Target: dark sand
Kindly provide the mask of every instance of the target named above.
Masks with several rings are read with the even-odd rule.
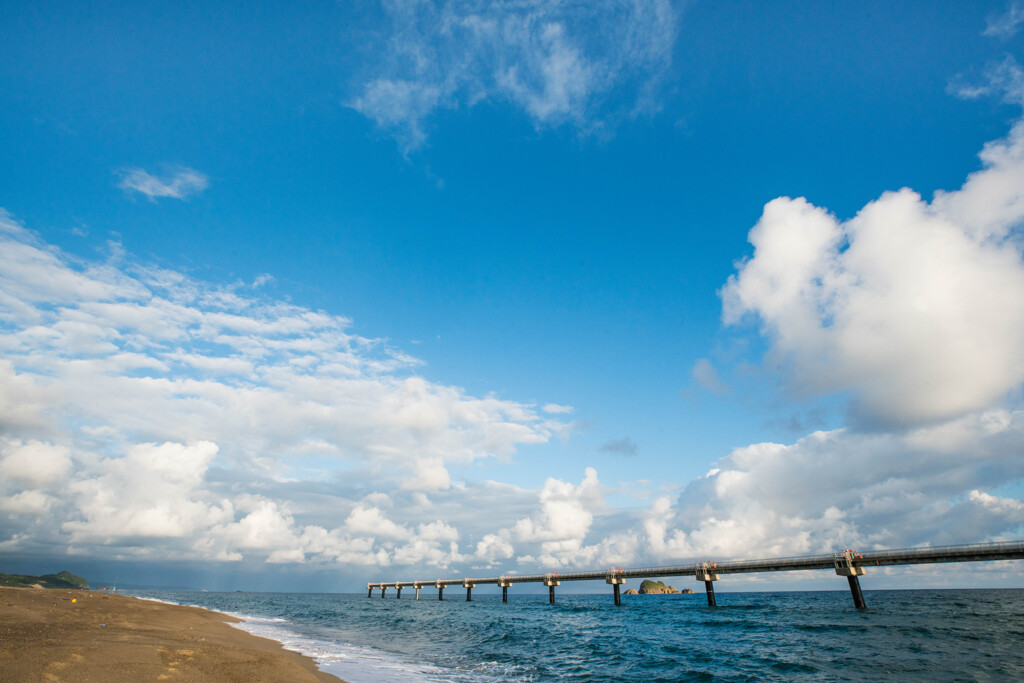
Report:
[[[113,594],[58,589],[0,588],[0,681],[66,681],[95,682],[180,681],[290,681],[340,681],[335,677],[318,671],[313,660],[282,648],[277,642],[255,636],[228,625],[241,620],[199,608],[175,606]]]

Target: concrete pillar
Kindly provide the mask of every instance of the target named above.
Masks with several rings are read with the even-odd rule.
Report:
[[[716,566],[713,562],[702,562],[696,568],[695,575],[696,580],[704,582],[709,607],[715,607],[717,604],[714,589],[713,582],[719,579],[718,575],[712,572]]]
[[[621,606],[620,589],[620,585],[624,585],[625,578],[621,569],[612,568],[606,575],[606,583],[613,586],[614,602],[616,606]]]
[[[709,580],[704,581],[705,585],[708,606],[712,607],[716,606],[716,598],[713,585],[713,581]]]
[[[555,592],[554,587],[560,585],[560,583],[557,579],[557,574],[554,573],[545,575],[544,584],[549,587],[549,604],[555,604]]]
[[[507,603],[508,593],[508,586],[502,586],[502,601],[503,603]]]
[[[863,567],[855,566],[855,562],[860,557],[854,550],[845,550],[840,553],[834,553],[835,570],[838,575],[847,577],[851,593],[855,608],[860,609],[866,609],[866,605],[859,582],[859,576],[866,573]]]
[[[414,586],[416,593],[415,599],[418,601],[420,598],[420,594],[421,584],[415,584]]]
[[[511,586],[511,582],[507,576],[499,577],[498,585],[502,588],[502,602],[507,603],[508,592],[508,588]]]
[[[400,585],[396,585],[397,590],[397,594],[396,599],[400,599],[401,597],[402,586]]]
[[[373,587],[372,585],[368,585],[368,598],[372,598],[372,593]]]
[[[466,589],[466,598],[467,602],[471,602],[471,591],[475,584],[471,582],[472,581],[468,580],[464,580],[463,584]]]
[[[866,605],[859,582],[858,576],[854,575],[847,576],[855,608],[860,609],[866,609]]]
[[[444,585],[438,586],[438,597],[439,601],[444,599],[443,598],[443,594],[444,586],[442,586]]]
[[[382,600],[385,596],[385,595],[387,587],[386,585],[381,585],[381,594]]]

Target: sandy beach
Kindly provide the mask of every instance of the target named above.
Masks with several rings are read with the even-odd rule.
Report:
[[[319,671],[312,659],[284,649],[277,642],[254,636],[228,625],[241,620],[222,614],[197,608],[176,606],[99,592],[25,588],[0,588],[0,681],[80,681],[84,682],[189,681],[337,681],[341,679]]]

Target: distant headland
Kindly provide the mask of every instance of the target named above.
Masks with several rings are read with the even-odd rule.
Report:
[[[89,585],[85,579],[67,571],[63,571],[57,574],[50,574],[39,576],[34,576],[11,574],[0,574],[0,586],[11,587],[28,587],[70,589],[89,589]]]

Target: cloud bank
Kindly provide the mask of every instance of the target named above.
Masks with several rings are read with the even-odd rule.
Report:
[[[284,303],[248,296],[231,287],[219,287],[119,257],[116,263],[76,263],[5,214],[0,214],[0,524],[0,551],[35,551],[64,546],[77,553],[132,557],[296,562],[315,557],[321,561],[382,564],[393,560],[447,562],[459,533],[442,521],[406,526],[389,520],[383,509],[392,494],[413,496],[426,509],[431,505],[425,494],[451,488],[450,468],[485,458],[510,455],[520,446],[543,443],[570,427],[529,404],[466,395],[460,388],[428,382],[415,373],[420,363],[381,342],[348,333],[346,319]]]
[[[426,121],[436,110],[469,107],[483,101],[506,102],[525,113],[537,128],[570,124],[586,134],[607,127],[623,115],[657,108],[655,97],[659,81],[669,66],[676,30],[676,16],[669,0],[604,0],[588,3],[536,0],[512,3],[489,0],[449,0],[445,2],[412,2],[397,0],[383,4],[392,28],[385,45],[376,51],[377,57],[384,56],[349,105],[395,136],[407,152],[426,142]]]

